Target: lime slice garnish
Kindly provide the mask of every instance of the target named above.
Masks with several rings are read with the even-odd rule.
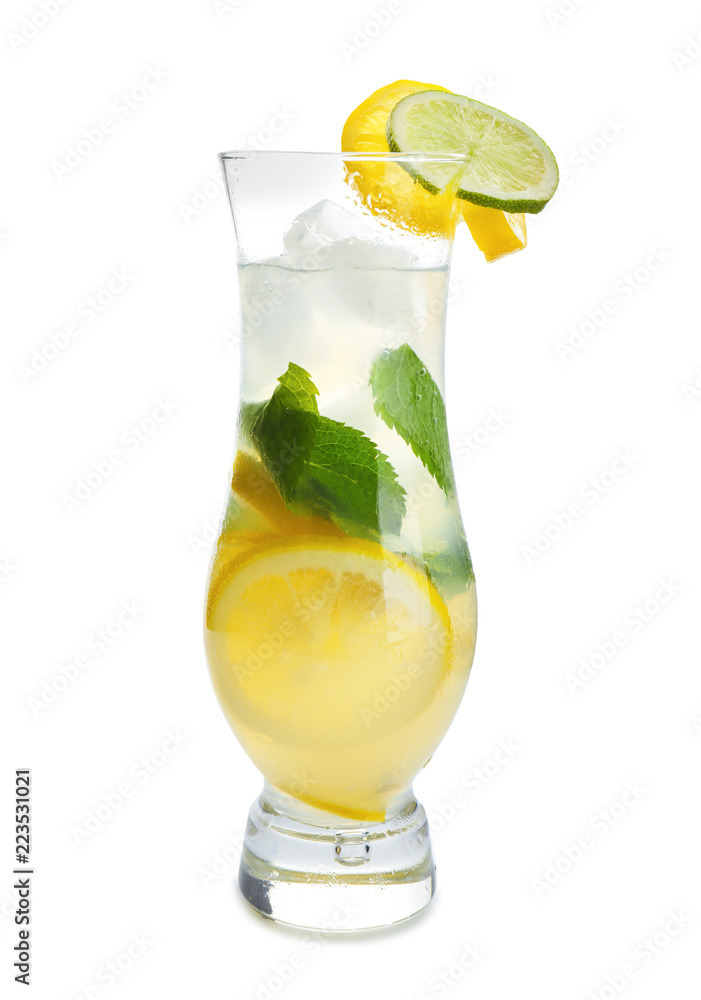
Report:
[[[521,122],[492,107],[462,96],[440,91],[422,91],[399,100],[387,120],[387,140],[391,150],[400,153],[418,152],[460,156],[467,159],[454,163],[438,163],[402,164],[426,189],[435,195],[451,188],[456,196],[480,206],[500,209],[512,213],[539,213],[554,193],[558,182],[558,168],[552,152],[538,135]]]

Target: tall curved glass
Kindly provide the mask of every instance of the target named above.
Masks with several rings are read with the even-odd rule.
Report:
[[[245,751],[264,777],[263,791],[250,810],[239,876],[241,893],[262,915],[297,926],[351,929],[378,927],[413,916],[433,895],[435,876],[426,813],[413,797],[412,780],[434,753],[460,704],[471,666],[477,632],[474,578],[455,491],[444,407],[444,335],[454,209],[412,179],[420,160],[431,159],[455,170],[455,157],[258,152],[221,155],[236,230],[241,311],[240,407],[227,507],[211,565],[206,606],[205,644],[212,682],[225,716]]]

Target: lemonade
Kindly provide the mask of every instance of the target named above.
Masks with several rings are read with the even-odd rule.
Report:
[[[462,697],[474,651],[476,628],[475,587],[454,490],[444,491],[404,439],[376,411],[377,371],[390,366],[403,346],[421,360],[422,380],[443,391],[443,328],[448,276],[445,268],[416,268],[402,253],[393,253],[406,267],[372,267],[377,250],[358,242],[350,247],[331,247],[326,268],[297,270],[277,262],[242,266],[240,276],[245,353],[242,415],[228,510],[213,562],[208,597],[206,644],[214,687],[229,722],[249,756],[272,785],[302,801],[341,816],[378,820],[407,796],[413,776],[426,763],[443,736]],[[396,472],[404,497],[396,489],[379,508],[376,523],[350,523],[350,509],[329,520],[310,509],[294,512],[286,506],[247,427],[252,409],[273,397],[280,373],[291,363],[313,376],[320,414],[374,443]],[[282,443],[281,460],[295,455],[292,435]],[[403,518],[396,517],[396,501],[403,503]]]

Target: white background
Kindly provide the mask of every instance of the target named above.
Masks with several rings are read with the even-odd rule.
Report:
[[[698,997],[701,690],[698,679],[699,443],[701,364],[698,311],[698,116],[701,68],[701,16],[696,1],[579,0],[545,1],[402,0],[381,30],[359,35],[386,4],[272,0],[110,0],[55,3],[5,0],[0,17],[2,129],[0,236],[3,460],[0,605],[3,651],[0,931],[3,995],[28,995],[13,982],[12,791],[14,767],[34,768],[34,997],[130,997],[475,997],[479,1000]],[[532,223],[528,250],[488,267],[463,234],[457,244],[449,331],[448,406],[462,506],[478,579],[480,630],[474,672],[456,721],[416,788],[431,817],[440,888],[429,910],[414,922],[386,932],[321,942],[256,919],[235,892],[236,845],[261,779],[233,738],[210,689],[201,644],[201,610],[210,543],[232,453],[236,387],[234,238],[228,208],[218,186],[217,151],[271,138],[268,123],[281,112],[289,121],[268,148],[337,149],[345,116],[372,90],[405,76],[485,99],[535,127],[559,157],[564,182],[549,208]],[[116,448],[125,459],[87,499],[68,511],[65,496]],[[125,782],[132,795],[87,837],[75,831]],[[105,117],[114,127],[68,172],[56,166]],[[610,468],[618,449],[628,453],[628,467],[591,503],[587,483]],[[123,444],[161,400],[173,411],[135,446]],[[113,269],[124,274],[122,287],[92,320],[86,301],[108,285]],[[124,601],[133,605],[119,636],[100,652],[96,633],[118,617]],[[121,102],[149,73],[162,81],[131,111]],[[552,521],[574,502],[582,513],[562,530]],[[481,431],[492,407],[509,415],[496,431]],[[61,351],[49,346],[72,321],[78,328]],[[123,958],[134,935],[146,936],[138,958]],[[558,348],[580,328],[579,345],[564,358]],[[481,956],[468,971],[459,961],[468,946]],[[176,752],[161,752],[169,733],[181,734]],[[111,982],[105,966],[120,957],[123,971]],[[586,683],[567,684],[594,657]],[[674,912],[680,917],[674,937],[663,930]],[[665,604],[654,598],[663,580],[669,583]],[[58,679],[52,703],[36,702]]]

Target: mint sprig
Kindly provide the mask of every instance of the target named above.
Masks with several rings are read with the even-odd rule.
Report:
[[[385,352],[376,359],[371,370],[370,381],[375,401],[375,411],[389,427],[396,430],[435,479],[449,498],[455,495],[455,485],[452,467],[445,406],[439,389],[423,362],[407,343],[398,348]]]
[[[319,414],[317,400],[318,390],[307,371],[291,362],[269,400],[249,408],[242,421],[268,472],[288,507],[296,513],[317,515],[333,521],[343,530],[362,536],[399,533],[406,508],[404,488],[397,482],[396,472],[387,458],[367,436],[357,429]]]

